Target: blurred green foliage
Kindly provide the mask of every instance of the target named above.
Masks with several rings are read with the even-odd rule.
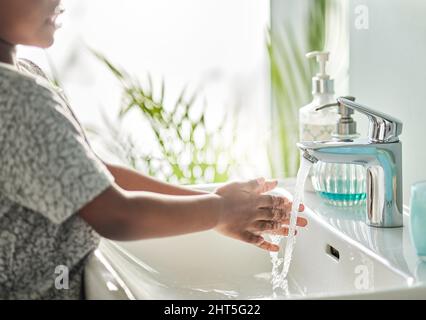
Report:
[[[137,147],[133,137],[129,135],[123,136],[119,129],[104,117],[112,138],[106,144],[108,149],[121,159],[124,163],[138,170],[142,170],[151,176],[175,183],[186,184],[224,182],[230,179],[230,172],[236,168],[235,158],[232,154],[232,148],[236,140],[236,123],[227,119],[226,113],[219,125],[214,130],[209,130],[206,124],[206,113],[207,103],[204,101],[202,110],[197,117],[192,116],[199,98],[196,92],[188,97],[185,89],[182,90],[179,96],[171,108],[165,108],[165,101],[166,90],[164,80],[156,91],[152,79],[148,74],[146,83],[142,84],[138,78],[130,76],[127,72],[117,67],[101,53],[91,50],[94,55],[101,61],[121,84],[122,92],[122,101],[118,118],[120,122],[134,110],[140,113],[147,122],[155,137],[155,143],[160,154],[156,156],[147,153]],[[230,130],[225,130],[225,126],[231,126]],[[140,136],[145,137],[146,133]]]

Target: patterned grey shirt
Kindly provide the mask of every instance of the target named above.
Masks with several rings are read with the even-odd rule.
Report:
[[[83,273],[86,260],[99,243],[99,235],[77,214],[78,210],[93,199],[113,183],[113,177],[91,149],[83,130],[70,108],[64,95],[48,82],[41,70],[30,61],[19,60],[19,71],[4,64],[0,64],[0,263],[0,299],[79,299],[84,298]],[[66,270],[69,270],[67,290]]]

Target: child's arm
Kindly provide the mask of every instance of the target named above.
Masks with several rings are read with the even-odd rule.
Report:
[[[145,175],[136,171],[132,169],[126,168],[121,166],[104,163],[110,172],[114,177],[117,184],[122,188],[129,191],[147,191],[164,194],[175,195],[195,195],[208,194],[208,192],[177,186],[160,181]]]
[[[178,196],[157,194],[146,192],[138,192],[126,191],[114,185],[108,188],[79,211],[80,216],[96,230],[102,236],[119,241],[143,239],[170,236],[207,230],[213,228],[224,235],[253,244],[267,250],[276,251],[280,248],[266,241],[259,233],[269,231],[285,234],[287,229],[280,226],[282,222],[288,220],[291,204],[286,198],[261,194],[264,192],[274,188],[277,182],[271,182],[267,184],[262,180],[252,180],[244,183],[233,182],[217,189],[215,193],[182,197]],[[306,221],[300,221],[298,225],[306,225]]]

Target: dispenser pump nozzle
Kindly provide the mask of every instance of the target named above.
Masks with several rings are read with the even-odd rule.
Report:
[[[307,59],[308,58],[315,58],[319,65],[319,71],[317,74],[318,77],[328,79],[329,77],[330,76],[326,74],[326,64],[329,59],[329,52],[327,51],[313,51],[306,54]]]
[[[310,59],[315,58],[319,65],[319,71],[312,80],[313,89],[312,94],[322,93],[334,93],[334,85],[333,81],[330,77],[326,72],[326,64],[329,59],[330,52],[326,51],[313,51],[306,54],[306,58]]]

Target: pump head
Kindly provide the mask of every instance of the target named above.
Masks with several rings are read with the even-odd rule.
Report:
[[[327,79],[330,77],[326,73],[326,64],[329,59],[329,52],[327,51],[313,51],[306,54],[306,58],[310,59],[311,58],[315,58],[319,65],[319,72],[315,75],[320,78]]]
[[[317,74],[312,78],[312,94],[334,94],[334,82],[326,72],[326,64],[329,59],[329,51],[313,51],[306,54],[306,58],[310,59],[315,58],[319,65],[319,70]]]

